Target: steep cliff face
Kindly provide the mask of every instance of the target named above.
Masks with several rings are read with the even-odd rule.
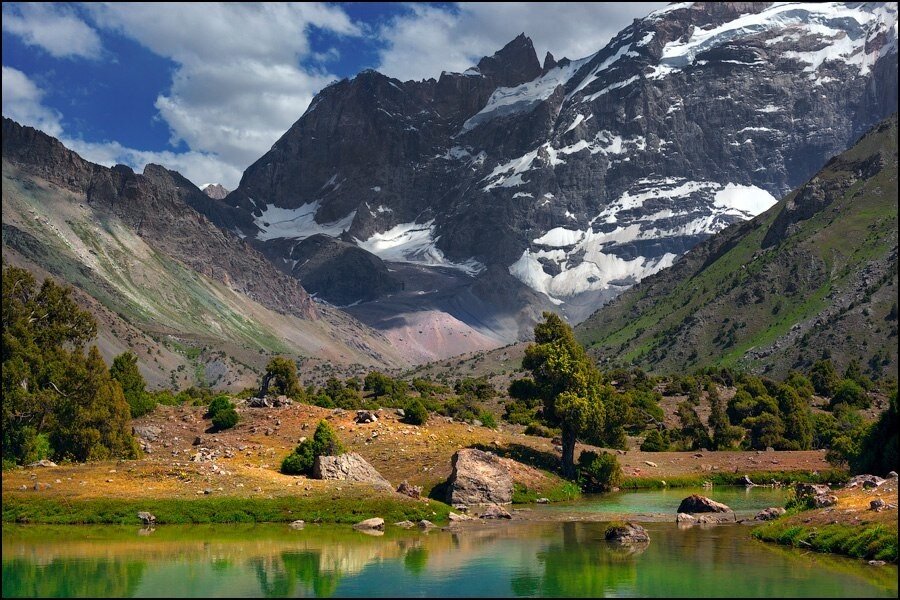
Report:
[[[447,268],[484,283],[467,288],[466,294],[497,284],[489,281],[497,272],[511,273],[514,283],[538,294],[524,303],[518,291],[485,301],[481,321],[507,339],[519,335],[498,325],[503,316],[532,314],[545,307],[556,307],[576,322],[642,278],[665,267],[703,239],[737,221],[753,218],[807,179],[831,157],[847,148],[860,134],[893,111],[897,103],[897,7],[891,3],[771,5],[767,3],[679,3],[635,21],[595,54],[579,60],[546,58],[542,67],[528,38],[523,35],[463,73],[443,73],[438,80],[400,82],[369,70],[325,88],[291,129],[244,174],[239,189],[201,209],[219,225],[239,232],[286,271],[293,244],[316,233],[339,237],[388,261]]]
[[[384,337],[339,310],[315,303],[296,279],[276,269],[260,252],[231,232],[221,230],[195,209],[211,199],[177,173],[151,164],[139,175],[121,165],[111,169],[87,162],[51,137],[3,118],[3,259],[29,269],[41,278],[48,275],[80,289],[77,297],[99,317],[100,329],[98,343],[108,358],[126,349],[138,353],[141,368],[154,386],[212,385],[234,389],[256,384],[258,371],[273,352],[339,365],[399,366],[406,363]]]
[[[21,126],[9,119],[3,118],[2,158],[20,171],[43,179],[84,197],[90,208],[113,215],[145,241],[167,255],[273,310],[307,319],[318,319],[316,306],[297,281],[278,271],[259,252],[232,233],[220,229],[193,208],[202,206],[209,198],[180,174],[151,163],[140,176],[124,165],[107,168],[86,161],[53,138],[33,128]]]
[[[633,363],[657,372],[681,372],[703,366],[738,366],[785,377],[790,369],[804,369],[826,354],[842,369],[854,359],[876,377],[897,377],[897,113],[871,130],[849,150],[831,160],[822,170],[767,212],[746,223],[737,224],[699,244],[671,268],[647,278],[579,325],[576,333],[598,359],[608,363]]]

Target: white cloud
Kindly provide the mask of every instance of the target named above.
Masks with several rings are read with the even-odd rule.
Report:
[[[62,58],[68,57],[99,58],[102,51],[102,44],[97,32],[76,15],[72,8],[61,4],[51,3],[4,3],[2,17],[2,29],[18,36],[28,45],[40,47],[55,57]]]
[[[381,63],[378,69],[386,74],[405,80],[438,77],[441,71],[462,71],[477,62],[480,57],[493,54],[521,32],[532,38],[540,61],[548,50],[558,59],[564,56],[574,59],[583,57],[598,51],[617,33],[634,19],[642,17],[667,4],[663,2],[631,2],[627,3],[462,3],[446,9],[428,5],[410,5],[408,11],[380,29],[379,36],[387,46],[380,54]]]
[[[42,100],[44,93],[40,88],[21,71],[7,66],[2,66],[2,114],[22,124],[34,127],[54,136],[58,136],[62,133],[61,116],[58,112],[43,105]]]
[[[227,178],[216,180],[212,174],[202,177],[202,181],[219,181],[231,189],[237,185],[241,171],[267,151],[302,114],[316,92],[337,77],[328,73],[305,70],[299,66],[302,59],[312,55],[308,34],[309,27],[318,27],[339,35],[358,36],[363,33],[340,8],[330,5],[306,3],[282,4],[111,4],[91,5],[91,13],[98,26],[114,30],[134,39],[155,53],[171,59],[177,64],[171,88],[158,96],[155,106],[171,130],[173,144],[183,140],[194,152],[217,155],[228,169],[221,169]]]
[[[109,167],[119,164],[126,164],[137,172],[142,172],[145,166],[150,163],[158,164],[178,172],[199,186],[208,177],[213,182],[228,182],[228,184],[223,183],[227,189],[233,190],[241,175],[241,170],[223,162],[213,155],[192,151],[179,153],[167,151],[156,152],[138,150],[126,147],[116,142],[88,142],[78,139],[61,138],[61,142],[87,160]]]

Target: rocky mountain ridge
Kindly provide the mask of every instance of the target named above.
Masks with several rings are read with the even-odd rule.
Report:
[[[734,223],[761,214],[897,106],[897,10],[895,4],[676,3],[632,23],[595,54],[579,60],[547,58],[541,64],[528,37],[522,35],[463,73],[443,73],[439,79],[401,82],[370,70],[326,87],[272,149],[246,170],[238,188],[221,201],[212,200],[199,209],[216,223],[243,236],[286,272],[294,272],[293,247],[314,234],[343,239],[391,264],[407,263],[455,273],[446,293],[411,304],[411,290],[428,291],[417,277],[402,282],[407,295],[397,303],[386,285],[378,298],[342,297],[339,302],[394,312],[400,321],[417,309],[447,313],[473,330],[506,343],[527,334],[531,320],[545,308],[555,308],[576,322],[639,280],[670,265],[698,242]],[[478,300],[478,314],[468,316],[455,309],[464,297]],[[480,290],[500,287],[503,293],[487,298]],[[356,314],[373,325],[362,308]]]

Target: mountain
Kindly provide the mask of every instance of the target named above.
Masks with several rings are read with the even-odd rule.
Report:
[[[524,34],[463,73],[442,73],[439,79],[403,82],[370,70],[323,88],[300,118],[267,153],[246,170],[236,191],[198,208],[215,223],[238,234],[302,283],[308,274],[296,269],[295,247],[313,235],[327,235],[378,257],[401,286],[399,293],[388,285],[334,298],[358,318],[382,330],[396,345],[407,344],[410,322],[418,330],[443,320],[449,322],[438,341],[422,347],[423,356],[446,357],[451,349],[440,344],[452,334],[475,340],[469,350],[526,338],[541,310],[553,308],[576,323],[641,279],[664,268],[708,236],[765,211],[897,107],[897,4],[677,3],[633,22],[594,55],[577,60],[546,58],[542,65]],[[323,243],[321,265],[338,255]],[[359,254],[360,265],[378,262]]]
[[[656,372],[678,372],[703,366],[739,366],[784,377],[791,368],[803,368],[827,354],[842,369],[854,358],[874,375],[897,377],[898,220],[897,189],[898,126],[896,113],[863,136],[851,149],[830,160],[822,170],[771,209],[750,221],[732,226],[698,245],[669,268],[645,279],[578,326],[577,335],[600,361],[633,363]]]
[[[211,199],[178,173],[150,164],[141,175],[120,164],[110,169],[84,160],[52,137],[4,117],[2,127],[2,230],[4,259],[78,287],[82,301],[96,313],[101,312],[100,346],[111,353],[127,347],[141,347],[141,367],[153,383],[256,382],[253,370],[265,362],[267,353],[281,352],[340,363],[405,364],[383,337],[338,310],[316,304],[297,281],[276,269],[258,251],[231,232],[221,230],[195,209]],[[206,353],[201,364],[191,346]]]
[[[213,199],[220,200],[225,198],[229,192],[225,187],[217,183],[207,183],[200,188],[207,196]]]

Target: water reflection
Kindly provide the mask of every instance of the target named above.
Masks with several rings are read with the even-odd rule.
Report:
[[[311,526],[296,532],[286,526],[160,527],[149,537],[125,527],[60,527],[8,526],[3,529],[3,596],[109,597],[114,596],[215,596],[318,597],[345,596],[685,596],[897,596],[897,567],[872,568],[859,561],[799,552],[756,542],[749,537],[749,528],[738,526],[680,529],[671,523],[646,524],[653,541],[635,547],[606,543],[604,523],[508,523],[452,532],[389,531],[381,538],[368,537],[346,527]]]

